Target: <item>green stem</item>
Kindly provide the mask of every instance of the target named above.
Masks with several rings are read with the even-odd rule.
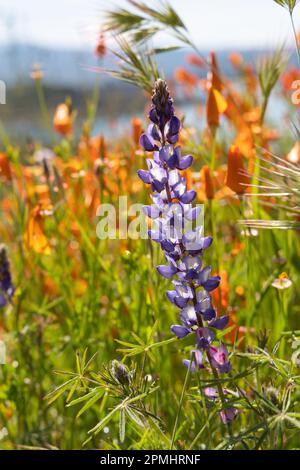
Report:
[[[210,168],[212,173],[213,173],[215,168],[216,152],[216,135],[217,129],[215,128],[212,132],[212,137],[211,154],[211,161]]]
[[[264,98],[263,102],[262,107],[260,118],[260,125],[262,126],[264,122],[265,115],[268,103],[270,94],[269,93],[265,95]]]
[[[42,119],[44,122],[46,128],[47,128],[53,140],[54,136],[52,128],[51,121],[46,102],[43,88],[40,79],[36,79],[38,80],[35,80],[36,88]]]
[[[171,446],[170,450],[173,450],[174,444],[175,439],[178,425],[181,412],[184,398],[188,382],[190,372],[193,360],[193,356],[191,358],[188,369],[186,375],[181,395],[176,417],[172,434]]]
[[[219,395],[222,405],[223,410],[227,409],[226,408],[226,402],[222,387],[219,381],[219,375],[217,369],[213,366],[209,351],[207,349],[207,357],[213,374],[216,381],[216,385],[218,390]],[[232,433],[231,424],[229,423],[227,423],[227,427],[230,437],[232,437]]]
[[[293,18],[293,14],[291,10],[290,14],[290,18],[292,26],[295,41],[297,54],[298,59],[298,63],[300,67],[300,55],[299,44],[298,42],[296,30]]]
[[[94,88],[92,93],[92,97],[90,103],[89,101],[88,110],[88,120],[90,127],[90,129],[92,129],[94,125],[96,119],[98,107],[100,96],[100,75],[99,73],[96,77]]]

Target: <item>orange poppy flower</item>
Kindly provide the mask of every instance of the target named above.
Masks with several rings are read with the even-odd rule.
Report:
[[[12,175],[10,163],[8,158],[6,154],[2,153],[0,153],[0,178],[4,180],[5,181],[11,181],[12,177]]]
[[[224,270],[220,272],[221,282],[219,288],[214,290],[212,293],[213,303],[217,306],[218,310],[224,312],[222,313],[227,313],[227,311],[229,304],[229,284],[228,275],[227,271]]]
[[[227,103],[225,99],[221,93],[222,88],[222,84],[220,78],[215,54],[211,53],[210,61],[211,65],[211,69],[208,75],[207,83],[208,85],[208,95],[206,112],[207,122],[208,126],[213,129],[219,126],[220,115],[226,111],[227,107]]]
[[[300,79],[300,72],[298,68],[299,67],[290,67],[286,72],[282,74],[281,80],[281,84],[284,91],[287,92],[291,92],[292,90],[292,86],[295,81]]]
[[[142,134],[142,123],[140,119],[136,117],[133,117],[131,121],[132,126],[132,130],[133,140],[136,147],[138,147],[141,134]]]
[[[57,107],[54,115],[53,122],[54,127],[57,132],[65,136],[69,135],[72,132],[73,128],[73,115],[70,104],[62,103],[57,106]]]
[[[197,85],[198,81],[198,77],[195,75],[189,72],[185,69],[182,67],[178,68],[177,68],[175,72],[175,77],[177,81],[185,85],[191,86],[193,87]]]
[[[228,163],[227,172],[226,185],[233,191],[238,194],[243,194],[246,190],[249,183],[249,176],[244,173],[245,172],[242,157],[238,147],[231,145],[228,156]]]
[[[255,95],[258,83],[258,82],[255,70],[254,69],[251,65],[246,65],[244,69],[245,76],[245,80],[248,92],[252,95]]]
[[[203,182],[204,189],[205,195],[207,199],[213,199],[215,194],[214,184],[210,169],[208,165],[204,165],[202,168],[201,173],[201,178]]]
[[[229,55],[229,59],[231,63],[234,67],[238,68],[242,65],[243,61],[243,57],[238,53],[232,53]]]
[[[189,54],[187,57],[187,62],[191,65],[201,68],[203,68],[205,65],[204,61],[201,58],[194,54]]]
[[[220,76],[219,69],[217,61],[215,52],[213,50],[210,54],[209,62],[210,64],[210,70],[208,74],[208,80],[211,84],[212,88],[213,88],[221,92],[222,88],[222,84]]]
[[[31,210],[28,220],[25,234],[24,239],[26,244],[28,248],[38,253],[47,254],[47,255],[51,253],[51,247],[47,238],[44,231],[44,215],[46,215],[50,208],[44,207],[39,203],[35,208]]]
[[[90,154],[92,161],[96,162],[95,161],[100,158],[103,160],[107,157],[107,145],[105,141],[105,139],[103,135],[99,135],[101,136],[96,136],[91,138],[90,141]]]
[[[44,293],[49,296],[54,296],[58,294],[58,290],[57,286],[55,282],[50,276],[51,275],[46,275],[44,278],[43,283]]]

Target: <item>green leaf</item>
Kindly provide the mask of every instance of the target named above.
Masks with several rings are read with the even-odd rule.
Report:
[[[114,416],[124,405],[124,402],[122,402],[107,414],[98,424],[88,431],[88,434],[92,434],[97,435],[105,426]]]
[[[145,426],[145,425],[138,415],[139,414],[130,407],[126,407],[126,412],[131,420],[137,424],[140,427],[144,428]]]
[[[121,408],[119,415],[119,434],[120,442],[123,443],[125,439],[126,420],[125,408]]]
[[[76,417],[78,418],[86,411],[96,403],[103,396],[104,392],[103,388],[102,390],[99,390],[94,396],[90,398],[87,402],[80,410],[77,414]]]
[[[77,376],[62,384],[56,388],[45,397],[45,398],[48,402],[49,405],[53,403],[55,401],[67,390],[71,387],[72,387],[72,384],[77,381]]]

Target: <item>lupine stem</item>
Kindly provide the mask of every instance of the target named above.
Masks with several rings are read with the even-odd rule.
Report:
[[[213,366],[211,357],[209,351],[207,351],[207,357],[213,374],[216,381],[216,385],[218,390],[219,395],[222,405],[223,410],[226,409],[226,402],[222,387],[219,381],[219,375],[217,369]],[[232,433],[231,424],[229,421],[227,424],[228,431],[230,436],[232,436]]]
[[[209,351],[208,349],[206,353],[212,372],[216,381],[216,385],[219,393],[219,396],[224,410],[226,407],[225,399],[224,395],[223,390],[219,381],[219,376],[218,372],[214,366],[213,366],[211,357]],[[196,297],[196,293],[195,288],[193,285],[192,287],[194,295],[193,300],[194,306],[196,307],[197,302]],[[203,323],[202,319],[200,315],[197,316],[199,327],[203,327]],[[230,436],[231,434],[231,430],[230,423],[227,423],[229,432]],[[192,362],[191,360],[190,365]]]

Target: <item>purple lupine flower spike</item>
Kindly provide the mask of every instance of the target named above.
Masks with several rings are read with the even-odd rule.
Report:
[[[172,282],[175,290],[166,291],[168,299],[180,309],[180,324],[172,325],[171,330],[179,339],[194,333],[196,347],[192,352],[192,358],[183,362],[187,368],[192,360],[191,371],[195,371],[205,367],[205,363],[217,372],[226,373],[230,371],[231,367],[228,357],[228,352],[224,344],[216,344],[216,330],[223,330],[228,323],[228,316],[217,317],[217,312],[213,307],[210,293],[220,285],[220,276],[211,276],[211,267],[203,267],[201,257],[206,249],[210,247],[213,238],[203,236],[203,226],[191,227],[191,222],[197,222],[199,208],[193,208],[191,204],[196,196],[195,190],[187,190],[186,180],[179,171],[189,168],[194,160],[191,155],[181,156],[181,147],[177,144],[182,123],[174,113],[174,106],[166,82],[160,78],[155,84],[149,118],[152,122],[140,139],[140,143],[146,152],[153,152],[153,159],[147,159],[148,171],[139,169],[138,174],[144,183],[151,185],[153,192],[151,196],[153,204],[144,208],[145,214],[151,219],[154,226],[149,232],[149,238],[160,244],[167,263],[157,266],[158,273],[168,279],[174,278]],[[237,414],[234,408],[222,409],[221,420],[226,423],[232,420]],[[213,391],[214,399],[217,393]]]
[[[15,290],[13,285],[10,271],[10,267],[7,255],[6,247],[4,245],[0,245],[0,307],[3,307],[7,305],[11,299],[13,295]]]

